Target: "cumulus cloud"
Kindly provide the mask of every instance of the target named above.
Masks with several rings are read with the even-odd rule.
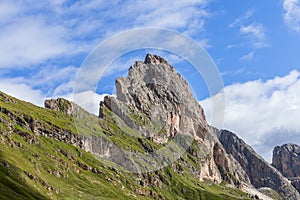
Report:
[[[298,0],[284,0],[283,2],[284,16],[284,20],[288,27],[292,30],[298,32],[300,32],[300,1]]]
[[[29,85],[24,83],[20,83],[11,79],[1,79],[0,84],[0,91],[17,98],[34,104],[42,107],[44,102],[45,97],[44,96],[40,90],[34,89]]]
[[[226,104],[224,126],[218,128],[223,128],[228,129],[236,133],[268,160],[271,161],[271,151],[274,146],[289,142],[300,144],[300,125],[298,121],[300,117],[300,72],[294,70],[287,75],[282,77],[278,77],[265,81],[258,80],[230,85],[225,87]],[[206,99],[199,103],[204,107],[208,120],[211,118],[211,99]],[[213,99],[217,102],[218,94]]]
[[[94,114],[98,116],[99,114],[99,105],[100,101],[103,101],[104,97],[108,95],[109,94],[98,94],[93,91],[86,91],[81,93],[75,94],[70,94],[64,97],[67,99],[73,101],[80,106],[90,113]]]
[[[0,61],[0,68],[21,67],[23,68],[32,66],[32,65],[40,63],[50,58],[54,58],[58,56],[66,55],[69,50],[71,50],[71,46],[65,42],[64,34],[64,28],[54,25],[52,26],[45,23],[41,19],[33,18],[25,18],[13,24],[8,25],[2,28],[0,34],[0,52],[1,56]]]

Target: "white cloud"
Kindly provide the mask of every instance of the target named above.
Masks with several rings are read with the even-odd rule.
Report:
[[[0,91],[1,91],[7,94],[22,100],[33,103],[34,104],[42,107],[44,102],[44,100],[45,98],[40,90],[33,89],[32,87],[26,84],[22,83],[15,82],[13,79],[1,79],[0,84]]]
[[[257,23],[254,22],[249,25],[245,26],[241,26],[239,31],[240,31],[241,34],[246,36],[250,39],[253,46],[257,48],[260,48],[268,46],[267,41],[266,43],[265,29],[263,25],[258,23]]]
[[[21,10],[20,7],[16,6],[16,2],[9,1],[5,1],[5,0],[0,2],[0,23],[3,23],[10,18],[16,16],[20,11]]]
[[[239,59],[242,61],[248,61],[252,60],[255,52],[253,51],[249,53],[245,55],[244,55]]]
[[[73,101],[80,106],[90,113],[94,114],[98,116],[99,114],[99,105],[100,101],[103,101],[104,97],[108,95],[109,94],[98,94],[92,91],[86,91],[81,93],[75,94],[70,94],[64,97],[67,99]]]
[[[221,72],[221,75],[224,76],[231,75],[235,75],[233,76],[239,75],[243,73],[249,73],[245,71],[247,70],[245,69],[247,68],[243,67],[241,68],[240,68],[236,70],[232,70]]]
[[[228,28],[232,29],[237,27],[239,32],[242,36],[246,36],[247,42],[244,43],[248,44],[250,41],[250,46],[252,46],[252,48],[261,48],[269,46],[266,39],[265,28],[261,23],[256,22],[251,19],[255,11],[251,10],[247,10],[247,12],[242,15],[242,16],[235,19],[232,23],[228,25]],[[243,44],[231,44],[227,45],[227,48],[230,49],[234,47],[238,47],[242,45]]]
[[[54,58],[58,56],[66,55],[69,50],[71,50],[71,46],[65,42],[64,36],[65,32],[63,28],[59,26],[53,26],[46,24],[42,19],[36,18],[25,18],[13,24],[8,25],[1,29],[0,36],[0,52],[1,56],[0,61],[0,68],[19,67],[28,67],[33,64],[37,64],[46,60],[50,58]]]
[[[253,23],[247,26],[242,26],[240,29],[240,33],[245,34],[251,34],[257,38],[259,39],[263,39],[265,38],[264,29],[263,31],[263,26],[260,24]]]
[[[239,25],[244,21],[252,17],[254,11],[252,10],[248,10],[244,15],[235,19],[233,23],[232,21],[231,25],[230,23],[228,27],[231,28],[235,27],[235,26]]]
[[[223,128],[228,129],[236,133],[241,137],[249,144],[253,146],[262,155],[268,160],[270,161],[272,148],[277,145],[289,142],[300,144],[300,124],[298,119],[300,118],[300,72],[294,70],[287,75],[282,77],[278,77],[265,81],[258,80],[246,82],[247,83],[229,85],[225,87],[226,102],[225,121]],[[210,119],[211,115],[210,99],[206,99],[199,103],[204,107],[207,119]]]
[[[284,0],[283,4],[284,14],[284,20],[285,22],[291,30],[298,32],[300,32],[300,1],[298,0]]]
[[[198,23],[193,19],[206,17],[210,14],[202,8],[206,5],[206,1],[181,1],[179,0],[170,2],[168,1],[159,1],[153,0],[146,3],[142,2],[138,3],[137,7],[139,8],[140,15],[137,17],[136,22],[138,25],[147,26],[163,27],[174,28],[180,28],[184,27],[188,28],[187,25],[195,23],[199,25],[199,30],[204,26]],[[127,4],[127,9],[130,5],[131,9],[125,11],[130,12],[133,8],[136,9],[136,7],[133,7],[129,4]]]

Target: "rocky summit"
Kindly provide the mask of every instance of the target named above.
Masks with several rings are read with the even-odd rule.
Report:
[[[73,103],[61,98],[45,100],[45,108],[38,107],[0,92],[0,199],[282,199],[295,200],[300,199],[299,193],[285,176],[298,176],[298,151],[296,147],[283,148],[276,151],[277,158],[273,158],[273,164],[278,170],[265,161],[248,145],[234,134],[225,130],[218,130],[207,123],[202,108],[194,97],[187,83],[166,60],[156,55],[147,54],[144,61],[137,61],[129,68],[127,77],[116,78],[116,96],[106,96],[100,104],[99,116],[92,115]]]
[[[201,130],[207,131],[208,128],[202,108],[194,98],[187,83],[175,70],[168,62],[159,56],[148,54],[146,57],[144,62],[138,61],[132,66],[130,68],[128,72],[128,77],[116,78],[116,88],[117,98],[111,97],[105,97],[104,104],[113,111],[119,114],[122,119],[127,118],[123,116],[127,111],[123,105],[128,108],[128,112],[130,114],[137,112],[146,117],[144,124],[147,123],[146,120],[157,123],[155,128],[163,134],[158,134],[157,131],[153,130],[144,129],[143,135],[152,139],[159,143],[166,143],[169,138],[174,136],[179,133],[189,135],[193,137],[205,137],[201,134]],[[126,122],[136,129],[142,129],[141,124],[130,122],[131,118]],[[123,115],[118,111],[122,110]]]

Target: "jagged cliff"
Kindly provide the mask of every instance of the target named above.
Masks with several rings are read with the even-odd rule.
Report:
[[[0,146],[0,197],[13,187],[17,188],[17,192],[12,194],[11,198],[26,197],[45,199],[71,198],[78,199],[100,199],[105,198],[122,199],[248,199],[252,196],[242,192],[249,188],[256,194],[267,199],[252,187],[270,187],[282,194],[287,199],[299,199],[299,194],[287,181],[283,176],[269,165],[250,148],[237,137],[212,127],[207,124],[202,108],[194,98],[187,83],[166,60],[158,56],[148,54],[144,61],[138,61],[128,70],[128,77],[116,78],[116,97],[108,96],[100,104],[99,117],[90,114],[75,104],[64,99],[45,100],[45,109],[18,100],[0,92],[0,142],[4,145]],[[281,199],[277,194],[275,199]]]
[[[275,168],[276,168],[285,176],[289,179],[296,189],[300,192],[300,146],[299,146],[295,144],[285,144],[281,146],[276,146],[273,151],[272,164]]]

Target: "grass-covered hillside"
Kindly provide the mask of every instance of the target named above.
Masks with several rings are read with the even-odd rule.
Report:
[[[163,169],[153,172],[142,174],[127,173],[116,168],[105,165],[92,154],[82,149],[77,143],[72,144],[58,135],[64,133],[76,136],[77,130],[74,124],[72,115],[68,115],[61,112],[38,107],[11,97],[0,92],[0,199],[102,199],[247,199],[248,195],[233,187],[229,187],[224,183],[218,184],[208,181],[201,183],[193,172],[200,168],[199,159],[195,156],[200,149],[195,141],[188,151],[178,161]],[[85,137],[96,134],[108,137],[119,146],[126,148],[130,151],[146,152],[149,148],[155,149],[161,146],[143,138],[137,138],[134,134],[124,133],[124,128],[120,129],[110,116],[107,110],[106,117],[100,120],[95,116],[86,114],[92,127],[94,123],[101,124],[90,131],[87,130]],[[42,128],[46,135],[37,134],[36,128]],[[128,128],[128,132],[133,131]],[[79,132],[84,132],[84,129]]]

